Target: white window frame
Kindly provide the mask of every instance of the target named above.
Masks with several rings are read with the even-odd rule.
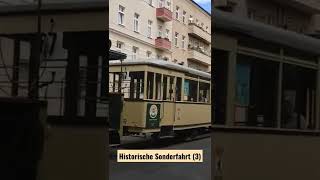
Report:
[[[120,41],[116,41],[116,49],[121,52],[123,51],[124,43]],[[120,44],[120,48],[119,46]]]
[[[169,0],[167,0],[166,6],[168,7],[166,8],[170,10],[171,8],[171,1]]]
[[[160,25],[158,27],[158,37],[162,38],[162,31],[163,27],[164,26]]]
[[[179,33],[175,32],[175,47],[178,47],[178,39]]]
[[[169,39],[169,35],[170,31],[169,29],[166,29],[166,33],[165,37],[168,39]]]
[[[136,13],[134,15],[134,32],[139,32],[139,19],[140,15]]]
[[[187,37],[183,36],[182,37],[181,48],[184,49],[185,49],[185,38]]]
[[[159,0],[158,3],[158,7],[161,8],[165,7],[165,0]]]
[[[118,24],[120,25],[124,25],[125,13],[125,7],[121,5],[119,5],[118,12]]]
[[[191,14],[188,21],[190,22],[188,23],[193,23],[193,16]]]
[[[186,20],[185,22],[186,18],[186,11],[183,11],[182,20],[182,21],[185,25]]]
[[[150,20],[148,20],[148,23],[147,34],[148,32],[147,36],[148,38],[152,38],[152,23],[154,23]]]
[[[146,53],[146,57],[149,58],[151,58],[152,54],[152,52],[151,51],[147,51]]]
[[[180,7],[178,6],[176,6],[175,16],[176,20],[180,21],[179,20],[179,17],[180,13],[179,15]]]
[[[138,52],[139,48],[134,46],[132,48],[132,59],[137,59]]]

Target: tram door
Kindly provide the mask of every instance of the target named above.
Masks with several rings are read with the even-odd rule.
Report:
[[[163,75],[163,82],[162,80],[163,86],[163,103],[162,108],[166,108],[170,107],[167,112],[165,109],[163,112],[168,116],[170,113],[170,112],[174,113],[171,115],[173,115],[169,121],[170,122],[165,124],[167,125],[161,126],[160,132],[160,136],[173,136],[173,129],[175,117],[176,105],[177,98],[176,93],[177,86],[176,85],[177,78],[173,77],[175,76]]]

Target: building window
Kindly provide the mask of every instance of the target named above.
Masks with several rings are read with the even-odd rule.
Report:
[[[152,21],[150,20],[148,20],[148,32],[147,36],[150,38],[152,38]]]
[[[164,7],[165,3],[164,5],[164,0],[159,0],[159,8],[160,8]]]
[[[204,23],[201,23],[201,27],[203,28],[204,27]]]
[[[185,36],[182,36],[182,40],[181,45],[182,49],[185,49]]]
[[[167,9],[169,9],[170,11],[171,7],[171,1],[169,0],[167,0]]]
[[[173,62],[176,63],[179,61],[176,59],[174,59]]]
[[[197,18],[195,22],[197,26],[198,24],[199,26],[199,22]]]
[[[124,17],[125,13],[124,15],[125,8],[123,6],[119,5],[118,18],[118,24],[123,25],[124,25]]]
[[[135,13],[134,16],[134,30],[135,32],[139,32],[139,14]]]
[[[133,59],[137,59],[138,49],[138,47],[133,46],[132,51],[133,51],[132,58]]]
[[[160,39],[162,36],[162,25],[159,25],[158,33],[159,31],[158,36]]]
[[[179,9],[180,9],[177,5],[176,8],[176,14],[175,12],[176,16],[176,20],[179,20]]]
[[[208,26],[206,26],[206,32],[208,32],[209,34]]]
[[[117,41],[116,46],[117,50],[121,52],[123,48],[124,44],[123,42],[119,41]]]
[[[164,61],[168,61],[168,58],[166,57],[163,58]]]
[[[185,23],[186,13],[186,11],[183,11],[182,22]]]
[[[149,0],[148,2],[151,7],[153,4],[153,0]]]
[[[169,39],[169,31],[170,33],[169,29],[166,29],[166,38]]]
[[[152,51],[151,53],[151,51],[147,51],[146,54],[147,58],[151,58]]]
[[[175,46],[178,47],[178,37],[179,33],[175,32]]]
[[[189,23],[193,23],[193,16],[191,14],[189,18]]]

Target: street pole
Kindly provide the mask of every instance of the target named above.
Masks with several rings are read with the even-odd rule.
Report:
[[[41,34],[41,12],[42,0],[38,0],[37,8],[35,14],[36,12],[37,20],[37,30],[32,40],[31,55],[30,63],[29,65],[30,69],[29,74],[29,98],[34,99],[38,99],[39,93],[39,74],[41,55],[41,43],[42,39]]]

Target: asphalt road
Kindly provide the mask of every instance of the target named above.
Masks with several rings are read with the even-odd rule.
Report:
[[[180,143],[182,142],[159,143],[161,144],[152,145],[144,140],[137,138],[133,138],[130,140],[127,139],[127,142],[135,142],[131,145],[126,145],[118,149],[155,149],[181,149],[185,150],[190,149],[203,149],[204,157],[204,163],[116,163],[116,149],[111,150],[111,159],[109,163],[110,167],[109,172],[109,180],[211,180],[211,137],[206,138],[187,142]]]

